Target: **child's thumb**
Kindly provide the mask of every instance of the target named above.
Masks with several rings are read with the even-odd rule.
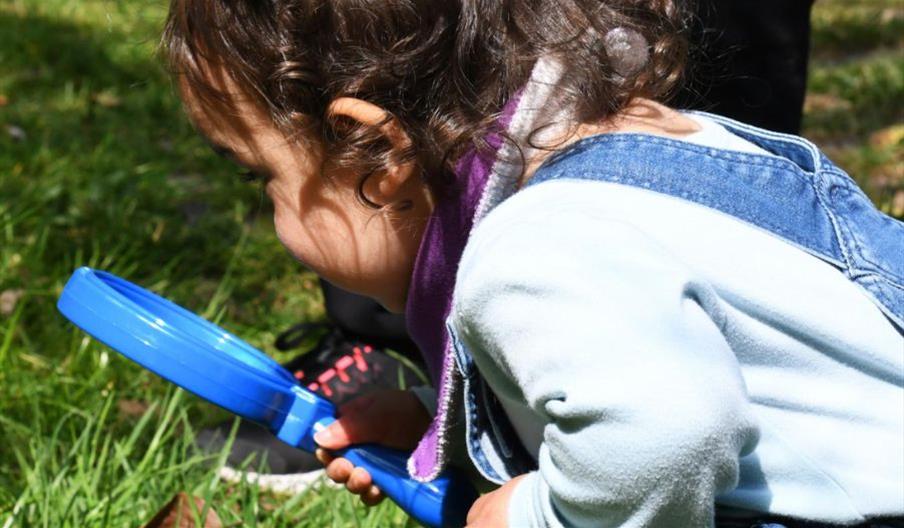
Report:
[[[348,414],[339,418],[327,427],[315,434],[314,439],[319,446],[332,450],[341,449],[354,444],[377,442],[380,438],[378,427],[368,419],[366,414]]]

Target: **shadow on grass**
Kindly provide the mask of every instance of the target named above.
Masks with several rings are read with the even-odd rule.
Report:
[[[111,60],[96,31],[71,23],[30,14],[22,16],[0,13],[0,74],[12,80],[9,86],[13,93],[25,90],[47,91],[60,88],[64,83],[73,83],[76,88],[86,83],[104,85],[137,81],[140,77],[135,73],[149,67],[150,63],[136,64],[127,69]],[[124,36],[109,30],[102,39],[121,40]]]
[[[14,344],[20,344],[28,336],[30,347],[54,357],[60,347],[53,344],[69,337],[69,328],[53,310],[54,294],[76,266],[87,265],[101,267],[150,284],[179,284],[178,298],[194,308],[210,301],[201,286],[221,279],[246,226],[247,212],[260,202],[257,190],[242,186],[223,162],[207,151],[185,119],[165,73],[147,42],[102,25],[82,25],[56,18],[26,14],[20,16],[0,11],[0,92],[9,100],[0,110],[0,290],[24,289],[30,292]],[[9,126],[23,131],[18,139],[9,133]],[[248,295],[260,293],[255,287]]]
[[[41,258],[47,265],[82,258],[131,254],[162,267],[177,257],[193,260],[192,271],[222,273],[225,264],[222,255],[239,239],[241,218],[236,222],[233,211],[239,201],[251,202],[257,194],[220,175],[228,173],[225,164],[211,156],[187,123],[165,73],[153,54],[152,48],[112,29],[86,26],[40,16],[0,14],[0,91],[10,101],[0,114],[0,200],[7,208],[33,210],[35,214],[20,219],[16,230],[38,232],[49,227],[49,241]],[[8,125],[22,131],[17,139],[8,133]]]

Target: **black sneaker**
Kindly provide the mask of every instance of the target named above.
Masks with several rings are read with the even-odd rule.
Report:
[[[291,360],[283,366],[305,387],[339,406],[352,398],[378,389],[405,388],[426,383],[426,379],[413,364],[401,357],[364,341],[346,336],[340,329],[323,324],[299,324],[277,337],[276,346],[281,350],[289,350],[304,342],[312,332],[327,329],[326,333],[313,349]],[[232,483],[244,479],[257,483],[261,489],[279,493],[296,494],[306,489],[319,480],[323,472],[322,466],[313,455],[283,443],[265,429],[253,423],[241,420],[225,465],[220,471],[220,477]],[[233,424],[231,420],[199,432],[196,443],[203,452],[218,453],[223,449]]]

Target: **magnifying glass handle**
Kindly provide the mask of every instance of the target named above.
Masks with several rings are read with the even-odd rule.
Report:
[[[463,473],[451,468],[430,482],[420,482],[411,478],[407,470],[408,453],[398,450],[372,444],[358,444],[342,450],[337,450],[336,454],[347,459],[355,466],[364,468],[371,475],[373,483],[412,517],[429,527],[459,527],[465,525],[468,511],[479,495]],[[299,386],[293,386],[291,390],[294,396],[285,415],[285,419],[273,432],[281,441],[313,453],[317,447],[313,439],[315,433],[322,430],[335,421],[335,410],[332,403]]]
[[[436,527],[460,527],[465,525],[468,511],[478,495],[476,491],[463,473],[454,469],[448,469],[436,479],[430,482],[419,482],[410,477],[406,467],[408,454],[402,451],[374,445],[365,444],[352,447],[337,453],[357,466],[366,469],[370,474],[375,485],[411,516],[427,526]]]

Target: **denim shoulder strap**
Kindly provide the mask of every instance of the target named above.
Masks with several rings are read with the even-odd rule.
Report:
[[[638,187],[680,198],[723,212],[766,230],[842,270],[849,279],[859,285],[896,325],[900,331],[904,331],[904,225],[877,210],[852,179],[823,155],[815,145],[799,137],[767,131],[718,116],[704,114],[736,134],[774,155],[764,155],[725,150],[662,137],[642,134],[604,134],[583,139],[547,160],[529,181],[528,186],[556,179],[577,179],[601,181]]]

